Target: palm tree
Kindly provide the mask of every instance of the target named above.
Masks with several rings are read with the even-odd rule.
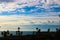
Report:
[[[36,32],[37,31],[40,29],[36,28]]]
[[[38,32],[40,33],[41,30],[39,28]]]
[[[16,35],[19,36],[20,36],[20,27],[18,27],[18,31],[16,31]]]
[[[58,31],[58,28],[56,28],[56,31]]]
[[[38,34],[38,30],[40,29],[36,28],[36,36]]]
[[[48,32],[50,32],[50,28],[49,27]]]
[[[10,37],[14,36],[12,35],[14,34],[10,34]]]
[[[9,36],[9,30],[7,30],[7,36]]]
[[[7,36],[7,33],[8,32],[4,31],[0,33],[4,36],[2,37],[5,37]]]
[[[55,34],[56,40],[59,40],[60,38],[60,29],[58,29]]]
[[[18,27],[18,31],[20,31],[20,27]]]
[[[2,35],[5,33],[1,32],[1,36]]]

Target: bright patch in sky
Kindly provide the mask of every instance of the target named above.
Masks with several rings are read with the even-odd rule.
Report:
[[[12,26],[15,26],[13,28],[17,28],[17,26],[21,26],[21,25],[60,25],[60,18],[59,15],[60,15],[60,0],[0,0],[0,25],[1,25],[1,28],[0,28],[1,30],[5,30],[9,28],[12,28]],[[8,25],[11,25],[11,26],[8,26]],[[27,27],[27,28],[30,28],[30,27]],[[21,27],[24,28],[24,27]],[[7,28],[5,29],[5,28]],[[6,27],[5,27],[6,26]],[[4,28],[4,29],[3,28]],[[27,30],[28,30],[28,29]]]

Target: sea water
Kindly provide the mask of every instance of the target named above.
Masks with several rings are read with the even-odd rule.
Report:
[[[40,31],[47,31],[48,29],[49,27],[50,29],[50,31],[56,31],[56,28],[60,28],[60,25],[32,25],[33,28],[38,28],[42,30]],[[33,34],[33,31],[23,31],[23,34],[21,35],[29,35]],[[10,31],[9,30],[10,34],[16,35],[16,31]],[[0,37],[2,37],[2,36],[1,32],[3,31],[0,31]],[[27,26],[27,25],[26,24],[26,26]],[[30,26],[29,25],[29,27],[30,27]]]

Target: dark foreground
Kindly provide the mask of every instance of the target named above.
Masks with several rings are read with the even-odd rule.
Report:
[[[20,32],[19,29],[19,27],[17,32],[16,30],[16,35],[10,34],[9,35],[9,31],[5,31],[1,33],[3,36],[4,37],[0,37],[0,40],[60,40],[60,29],[56,29],[56,32],[50,32],[50,29],[47,30],[49,31],[41,32],[40,29],[36,28],[37,31],[33,31],[32,35],[22,35],[23,32]]]

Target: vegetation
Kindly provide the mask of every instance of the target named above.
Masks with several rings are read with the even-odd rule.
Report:
[[[48,31],[41,32],[41,30],[37,28],[35,29],[38,31],[33,31],[32,35],[23,35],[23,32],[20,31],[20,27],[19,26],[17,32],[16,30],[16,35],[10,34],[9,30],[1,32],[1,35],[3,35],[3,37],[0,37],[0,40],[60,40],[60,29],[56,29],[56,32],[51,32],[49,27]]]

